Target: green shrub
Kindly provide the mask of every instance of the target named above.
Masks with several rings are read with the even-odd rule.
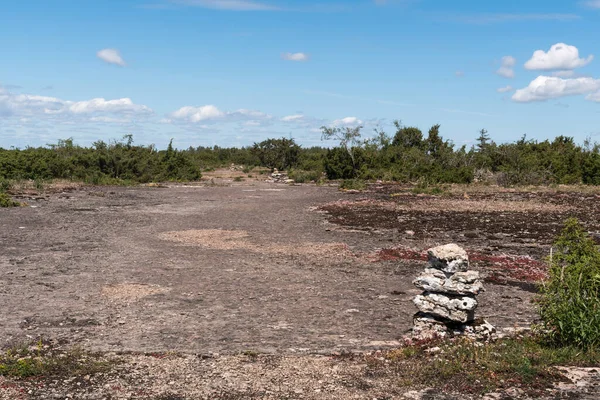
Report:
[[[289,178],[294,180],[294,182],[299,183],[304,183],[313,181],[316,182],[320,179],[321,175],[321,171],[309,171],[297,170],[293,170],[289,172]]]
[[[576,219],[572,218],[566,221],[564,228],[554,245],[555,252],[550,258],[550,278],[543,286],[540,301],[540,312],[544,328],[552,340],[562,344],[574,344],[580,347],[588,348],[600,346],[600,251],[593,241]]]
[[[293,167],[298,163],[299,156],[301,149],[295,142],[294,140],[283,137],[279,139],[268,139],[259,143],[255,143],[251,149],[251,153],[260,160],[260,165],[272,168],[276,168],[280,170],[284,170],[288,168]]]
[[[339,186],[339,189],[346,190],[362,190],[366,189],[367,185],[366,185],[365,181],[358,179],[346,179],[341,182]]]
[[[2,193],[8,191],[11,187],[12,186],[10,181],[2,179],[0,179],[0,193]]]
[[[22,204],[13,200],[12,199],[8,194],[0,192],[0,208],[17,207],[18,207]]]
[[[412,189],[412,193],[416,194],[439,195],[446,193],[444,189],[438,185],[430,185],[425,179],[421,179],[416,186]]]

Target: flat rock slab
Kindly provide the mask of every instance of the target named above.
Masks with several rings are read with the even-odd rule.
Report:
[[[201,186],[171,185],[167,188],[137,187],[85,187],[70,192],[50,194],[47,200],[26,200],[32,207],[0,209],[0,344],[4,346],[40,337],[76,344],[93,350],[154,352],[159,351],[234,354],[248,350],[271,353],[324,352],[392,347],[411,329],[415,310],[412,300],[420,291],[411,282],[423,269],[423,262],[369,261],[358,256],[387,246],[426,247],[448,241],[446,235],[455,233],[456,223],[451,231],[431,230],[430,243],[406,239],[403,229],[370,231],[326,224],[327,215],[313,211],[323,204],[354,199],[368,195],[339,193],[336,188],[243,183],[238,186]],[[477,313],[499,328],[528,325],[537,317],[530,300],[534,294],[517,287],[486,284],[486,291],[478,297]],[[360,220],[377,227],[390,221],[389,215],[379,209]],[[445,213],[435,226],[457,215]],[[410,217],[421,222],[425,216],[411,211]],[[420,234],[422,223],[407,227]],[[421,198],[411,197],[411,202],[422,202]]]

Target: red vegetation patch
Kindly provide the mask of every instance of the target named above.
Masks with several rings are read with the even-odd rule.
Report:
[[[490,271],[490,275],[485,279],[490,282],[501,283],[505,283],[510,280],[514,280],[522,282],[539,282],[544,280],[548,277],[547,266],[543,263],[527,256],[497,255],[491,255],[479,253],[470,253],[469,257],[472,263],[481,269]]]
[[[405,260],[410,261],[427,261],[427,255],[426,251],[420,252],[405,248],[385,248],[377,250],[377,251],[366,256],[367,259],[372,262],[393,261]]]
[[[547,266],[543,263],[527,256],[503,255],[495,255],[469,251],[469,259],[473,266],[481,270],[490,273],[485,281],[497,283],[505,283],[509,281],[529,282],[530,283],[539,282],[547,278]],[[424,251],[419,252],[411,249],[397,247],[399,248],[384,248],[366,256],[366,259],[372,262],[395,261],[405,260],[408,261],[427,261],[427,253]]]

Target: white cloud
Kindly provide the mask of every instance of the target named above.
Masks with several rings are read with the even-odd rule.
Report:
[[[161,122],[170,123],[178,122],[183,123],[189,123],[196,124],[200,122],[214,122],[218,120],[225,122],[231,122],[243,120],[246,121],[266,121],[272,119],[271,115],[259,111],[246,109],[241,109],[231,112],[226,112],[222,111],[213,105],[207,105],[198,107],[190,106],[185,106],[169,114],[168,118],[161,120]]]
[[[501,62],[501,66],[496,72],[498,75],[509,79],[514,78],[515,74],[513,69],[516,63],[516,59],[514,57],[510,56],[503,56]]]
[[[304,53],[283,53],[281,56],[283,60],[292,61],[300,61],[298,62],[308,61],[308,55]]]
[[[460,78],[464,77],[465,73],[463,72],[465,71],[459,70],[455,72],[455,76],[459,78]]]
[[[100,98],[82,101],[68,101],[53,97],[28,94],[14,94],[0,88],[0,113],[6,117],[49,119],[60,119],[64,122],[73,120],[80,121],[84,120],[95,122],[101,121],[108,122],[110,118],[127,119],[134,117],[146,117],[153,114],[153,110],[146,106],[133,103],[132,99],[126,98],[111,100]]]
[[[280,10],[280,8],[264,2],[249,0],[170,0],[173,3],[191,6],[196,6],[206,8],[221,10],[238,11],[271,11]]]
[[[291,115],[281,118],[281,121],[286,122],[293,122],[300,121],[304,119],[304,115],[302,114],[294,114],[296,115]]]
[[[130,98],[124,98],[113,100],[106,100],[102,98],[96,98],[91,100],[72,103],[67,101],[68,108],[69,106],[69,111],[75,114],[88,114],[102,112],[106,113],[127,114],[151,114],[152,110],[146,106],[134,104]]]
[[[550,99],[574,95],[581,95],[590,93],[600,91],[600,79],[596,79],[587,77],[583,77],[570,79],[564,79],[559,77],[539,76],[534,80],[525,88],[517,90],[511,99],[516,102],[525,102],[544,101]],[[586,99],[594,101],[595,94],[591,94]]]
[[[105,116],[95,116],[97,117],[92,117],[88,120],[91,122],[112,123],[126,123],[130,122],[129,119],[125,118],[121,118]]]
[[[590,63],[595,58],[591,55],[584,59],[579,57],[579,51],[577,47],[568,45],[563,43],[554,44],[547,53],[542,50],[535,51],[531,59],[525,63],[525,68],[529,70],[570,70],[584,66]]]
[[[97,52],[97,57],[109,64],[114,64],[120,66],[125,66],[126,64],[120,54],[118,50],[109,48],[101,50]]]
[[[576,75],[575,71],[571,70],[559,70],[561,71],[556,71],[552,72],[552,76],[564,78],[571,78],[576,76]]]
[[[586,100],[587,100],[600,103],[600,90],[598,91],[590,94],[586,96]]]
[[[508,86],[500,88],[497,89],[497,92],[500,93],[506,93],[511,92],[515,89],[512,86],[508,85]]]
[[[214,105],[206,105],[201,107],[185,106],[177,110],[170,114],[171,120],[175,120],[184,121],[195,123],[202,121],[211,120],[222,118],[225,114]]]
[[[600,9],[600,0],[590,0],[582,2],[583,5],[589,8],[596,9]]]
[[[334,126],[348,126],[348,127],[352,126],[356,126],[363,125],[363,121],[359,119],[356,117],[345,117],[345,118],[334,120],[333,123]]]
[[[239,117],[243,119],[247,118],[258,119],[271,119],[272,117],[271,115],[255,110],[243,109],[239,109],[239,110],[229,113],[228,112],[228,116],[233,117]]]

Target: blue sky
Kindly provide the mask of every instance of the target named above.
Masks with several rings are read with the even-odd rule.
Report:
[[[586,138],[600,139],[600,0],[582,1],[560,0],[497,1],[385,0],[317,1],[281,0],[19,0],[0,4],[0,147],[44,145],[69,136],[83,145],[133,134],[136,143],[164,147],[172,137],[177,147],[205,145],[242,146],[271,137],[291,136],[304,146],[321,145],[319,127],[363,125],[366,137],[378,126],[393,135],[392,120],[427,130],[432,124],[441,124],[441,135],[457,144],[470,146],[482,127],[498,142],[515,141],[523,135],[540,140],[566,134],[581,142]]]

